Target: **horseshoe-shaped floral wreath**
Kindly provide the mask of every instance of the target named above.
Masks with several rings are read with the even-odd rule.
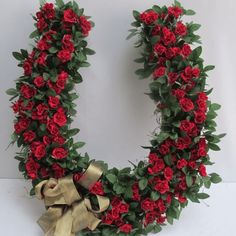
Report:
[[[79,154],[77,150],[83,146],[85,142],[76,142],[73,137],[80,131],[70,127],[76,112],[76,105],[73,101],[79,97],[74,90],[75,84],[82,83],[82,78],[79,72],[80,68],[89,66],[87,56],[95,53],[87,45],[86,38],[94,24],[84,14],[84,10],[74,2],[65,3],[61,0],[56,0],[56,4],[43,2],[39,10],[34,17],[36,30],[29,36],[35,40],[35,45],[30,53],[25,50],[12,53],[19,62],[19,66],[23,68],[25,74],[16,80],[16,88],[7,90],[7,94],[11,95],[12,107],[16,116],[12,138],[12,143],[16,143],[21,150],[15,157],[19,162],[19,169],[27,179],[31,179],[33,186],[30,195],[35,195],[35,190],[43,183],[48,184],[48,180],[55,182],[50,184],[49,189],[63,183],[57,181],[65,181],[68,176],[73,176],[73,182],[83,199],[89,199],[90,206],[97,221],[96,226],[89,229],[88,225],[82,226],[80,230],[81,235],[107,236],[118,235],[128,235],[132,236],[145,235],[151,232],[159,232],[166,222],[172,224],[174,219],[178,219],[183,208],[187,206],[189,200],[195,202],[207,198],[208,194],[202,192],[202,187],[209,188],[212,183],[220,183],[221,179],[217,173],[207,174],[205,165],[213,165],[208,154],[209,149],[220,150],[217,144],[224,135],[215,135],[216,127],[215,117],[220,105],[209,101],[208,96],[213,90],[206,90],[207,72],[215,68],[212,66],[204,66],[201,56],[202,49],[199,45],[193,49],[190,45],[200,42],[200,37],[194,33],[199,29],[200,25],[192,22],[185,25],[182,21],[182,15],[195,15],[194,11],[184,9],[177,0],[171,7],[163,7],[155,6],[141,13],[134,11],[134,21],[128,37],[138,36],[136,47],[142,47],[141,58],[134,60],[144,66],[135,72],[141,79],[151,77],[149,97],[156,103],[156,110],[161,116],[160,132],[153,134],[150,147],[146,147],[150,152],[147,160],[134,164],[132,168],[128,167],[120,170],[116,168],[108,169],[107,164],[100,161],[90,160],[88,154]],[[100,172],[95,179],[87,173],[91,166],[100,168]],[[96,211],[100,206],[100,196],[110,201],[102,211]],[[86,186],[84,175],[93,179],[92,184]],[[40,189],[41,198],[44,198],[44,189]],[[53,230],[59,230],[56,225]]]

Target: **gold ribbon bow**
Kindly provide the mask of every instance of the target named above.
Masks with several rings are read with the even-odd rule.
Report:
[[[87,198],[82,198],[81,194],[77,190],[74,184],[72,175],[66,177],[58,179],[59,180],[51,178],[51,179],[40,182],[36,187],[36,195],[39,199],[43,199],[47,210],[41,217],[38,221],[38,223],[43,230],[46,236],[73,236],[80,231],[88,227],[91,230],[95,230],[101,220],[97,218],[97,214],[105,211],[109,206],[110,202],[108,198],[102,196],[96,195],[98,202],[99,210],[93,210],[91,204],[90,200]],[[102,175],[103,171],[99,164],[93,161],[88,168],[79,180],[79,184],[85,188],[90,189],[99,179]]]

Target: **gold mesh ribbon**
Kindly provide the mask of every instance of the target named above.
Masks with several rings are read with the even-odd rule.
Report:
[[[39,219],[38,223],[44,232],[46,236],[73,236],[80,231],[87,228],[93,231],[101,221],[97,216],[97,213],[100,213],[106,210],[109,206],[110,202],[107,197],[96,195],[98,202],[99,209],[94,211],[88,198],[83,198],[76,188],[73,181],[73,176],[71,175],[66,177],[58,179],[51,179],[40,182],[36,187],[36,195],[39,199],[43,199],[47,210]],[[99,179],[102,175],[103,171],[99,164],[93,161],[80,179],[78,184],[89,190]]]

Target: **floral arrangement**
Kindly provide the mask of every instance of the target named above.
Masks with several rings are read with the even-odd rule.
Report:
[[[120,170],[116,168],[109,169],[106,163],[90,160],[88,154],[82,155],[77,150],[86,144],[80,141],[76,142],[73,137],[80,131],[70,127],[76,112],[74,100],[78,98],[74,85],[82,82],[82,77],[78,70],[83,67],[88,67],[87,56],[95,53],[88,47],[86,39],[94,24],[84,14],[84,10],[77,5],[75,1],[66,3],[61,0],[56,0],[56,4],[42,2],[40,9],[34,17],[36,29],[30,36],[36,42],[31,52],[22,49],[19,53],[14,51],[13,55],[19,62],[19,66],[23,68],[24,74],[16,80],[16,88],[7,89],[7,94],[11,96],[12,108],[16,116],[12,138],[12,143],[16,142],[21,151],[15,157],[19,162],[19,169],[27,179],[31,179],[33,187],[30,195],[39,195],[44,198],[43,192],[48,180],[55,181],[48,188],[54,187],[68,176],[72,176],[73,182],[82,197],[77,196],[76,200],[85,199],[85,205],[99,219],[96,223],[95,227],[81,226],[80,231],[81,235],[107,236],[118,235],[127,235],[131,236],[146,235],[150,232],[158,233],[166,222],[172,224],[174,220],[179,218],[182,209],[186,207],[189,201],[197,202],[210,196],[202,191],[202,187],[209,188],[212,183],[218,183],[222,180],[219,175],[215,173],[207,174],[206,165],[212,165],[208,152],[211,149],[216,151],[221,150],[217,144],[225,134],[217,135],[215,118],[220,105],[210,101],[208,97],[212,90],[206,90],[207,73],[215,66],[204,66],[204,62],[201,56],[202,50],[201,46],[193,48],[192,45],[200,42],[200,37],[195,33],[201,26],[192,22],[185,24],[182,20],[183,15],[194,15],[194,11],[184,9],[177,0],[171,7],[164,7],[155,6],[141,13],[137,11],[133,12],[135,20],[132,24],[129,37],[138,36],[136,47],[142,47],[142,56],[134,61],[143,65],[136,73],[141,79],[151,77],[149,97],[156,103],[156,112],[161,115],[161,125],[159,134],[154,132],[150,147],[145,147],[150,151],[147,160],[134,164],[132,168],[128,167]],[[90,178],[88,173],[94,163],[102,169],[91,186],[84,183]],[[98,211],[104,199],[106,207]],[[56,225],[52,230],[58,230]],[[86,204],[88,198],[90,203]]]

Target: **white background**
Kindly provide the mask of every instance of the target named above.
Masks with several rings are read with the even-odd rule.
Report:
[[[83,69],[84,82],[77,87],[81,97],[77,102],[78,106],[78,115],[73,125],[82,129],[78,139],[86,141],[87,145],[83,150],[89,153],[92,158],[103,160],[107,162],[112,166],[128,166],[128,160],[136,161],[144,158],[148,153],[139,146],[149,144],[150,136],[155,127],[154,104],[144,93],[148,91],[148,80],[139,81],[134,73],[137,66],[132,60],[139,56],[139,51],[133,48],[134,40],[125,41],[132,19],[132,10],[136,9],[141,11],[150,7],[154,4],[171,4],[172,1],[161,1],[145,0],[141,1],[131,0],[119,0],[115,1],[103,0],[96,1],[90,0],[79,0],[80,6],[85,8],[87,15],[91,15],[96,24],[89,38],[89,44],[98,54],[90,57],[91,67]],[[185,0],[181,1],[185,7],[194,9],[198,14],[193,17],[185,17],[186,22],[193,20],[203,25],[199,32],[202,37],[204,52],[205,63],[217,65],[215,71],[210,74],[209,83],[214,89],[213,100],[223,105],[218,118],[218,132],[227,132],[227,136],[221,144],[222,150],[221,152],[211,154],[212,158],[216,163],[212,170],[220,173],[226,182],[236,181],[236,159],[234,153],[236,124],[235,62],[236,48],[235,44],[236,30],[235,26],[236,18],[235,10],[236,4],[234,0],[217,1],[203,0],[194,1]],[[0,67],[1,75],[0,98],[1,103],[0,110],[0,148],[1,152],[0,161],[0,178],[17,178],[21,176],[17,169],[17,161],[13,159],[16,147],[5,150],[8,145],[10,135],[12,131],[13,114],[9,107],[8,96],[5,95],[5,89],[14,86],[14,79],[21,75],[22,70],[16,67],[16,61],[11,57],[11,52],[24,48],[30,48],[30,41],[27,36],[34,30],[30,13],[35,13],[38,6],[38,1],[32,0],[12,0],[10,1],[1,1],[0,27],[1,31],[0,46]]]
[[[154,106],[151,100],[143,93],[148,91],[148,81],[139,81],[134,74],[137,65],[132,61],[140,55],[137,50],[133,48],[134,41],[125,41],[132,19],[132,9],[144,10],[155,4],[169,4],[173,1],[135,0],[79,0],[80,5],[86,9],[86,14],[92,16],[97,25],[89,37],[89,44],[98,53],[90,58],[92,66],[83,70],[84,81],[78,88],[81,98],[77,101],[78,107],[78,114],[74,126],[81,128],[81,132],[77,139],[86,141],[87,145],[83,150],[88,152],[92,158],[104,160],[112,166],[128,166],[128,160],[142,160],[148,153],[139,146],[149,144],[151,133],[155,127]],[[236,112],[235,73],[236,65],[235,61],[236,49],[235,43],[236,33],[236,16],[235,12],[236,4],[234,0],[215,1],[211,0],[199,0],[195,1],[181,0],[185,7],[195,9],[197,16],[185,18],[188,22],[192,20],[203,25],[199,32],[202,37],[205,59],[207,64],[216,64],[216,70],[210,74],[209,85],[215,89],[211,99],[223,105],[217,121],[219,133],[228,132],[221,145],[223,151],[210,154],[216,163],[209,171],[217,172],[222,175],[224,182],[236,182],[236,159],[234,154],[236,127]],[[15,66],[17,62],[11,57],[11,52],[24,48],[30,48],[28,36],[34,29],[30,13],[36,12],[39,3],[35,0],[6,0],[1,2],[0,27],[1,31],[0,44],[0,70],[1,74],[0,99],[1,103],[0,108],[0,178],[21,178],[17,168],[17,162],[13,159],[16,147],[5,150],[9,142],[14,117],[9,107],[8,98],[5,94],[5,90],[14,85],[14,80],[23,72]],[[173,227],[166,228],[162,235],[197,235],[209,236],[232,235],[235,216],[229,214],[235,207],[234,198],[236,191],[235,185],[222,185],[211,190],[212,198],[210,199],[211,209],[207,209],[206,205],[193,205],[184,212],[182,220]],[[29,201],[26,189],[30,189],[28,184],[23,181],[0,181],[0,202],[1,206],[0,219],[4,235],[23,235],[17,232],[24,232],[25,236],[32,235],[42,235],[38,227],[34,222],[43,210],[42,206],[34,200]],[[14,222],[14,227],[9,227],[9,222]],[[228,223],[222,224],[226,218]],[[4,225],[8,225],[4,233]]]

